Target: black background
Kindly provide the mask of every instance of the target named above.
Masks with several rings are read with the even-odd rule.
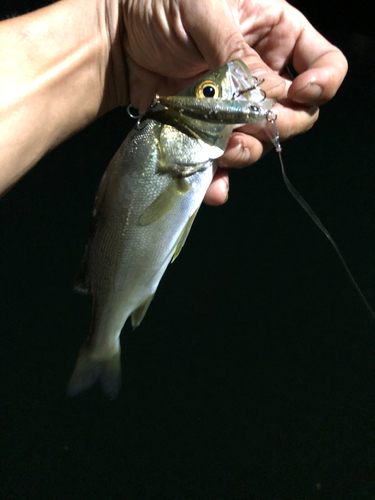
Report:
[[[221,208],[203,206],[181,255],[167,271],[142,326],[134,332],[127,324],[122,335],[123,389],[115,402],[108,402],[97,387],[71,400],[65,396],[65,387],[90,324],[90,300],[73,292],[72,283],[86,240],[94,194],[103,171],[132,125],[122,108],[107,115],[50,153],[0,201],[1,235],[0,258],[0,305],[2,388],[2,472],[0,488],[4,498],[239,499],[269,500],[324,499],[375,499],[374,468],[374,324],[353,288],[331,246],[285,189],[275,152],[245,170],[231,172],[230,200]],[[309,133],[283,144],[284,163],[291,180],[331,232],[370,303],[375,305],[375,205],[374,76],[375,42],[367,17],[342,6],[339,13],[320,2],[297,4],[329,40],[342,48],[350,63],[349,74],[334,100],[322,108],[320,120]],[[8,2],[7,14],[20,14],[37,6],[37,2]]]

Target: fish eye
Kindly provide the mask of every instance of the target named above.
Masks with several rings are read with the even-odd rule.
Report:
[[[219,97],[219,89],[217,85],[212,81],[206,80],[208,81],[204,81],[197,85],[195,89],[195,95],[196,97],[205,98],[215,98]]]

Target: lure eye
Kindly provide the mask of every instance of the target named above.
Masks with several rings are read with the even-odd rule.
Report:
[[[251,105],[250,107],[252,111],[257,113],[258,111],[259,113],[259,108],[257,106]]]
[[[219,96],[219,89],[217,85],[212,81],[207,80],[209,81],[204,81],[197,85],[195,89],[195,96],[201,98],[218,98]]]

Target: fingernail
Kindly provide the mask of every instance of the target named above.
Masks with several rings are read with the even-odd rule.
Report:
[[[314,105],[310,107],[307,111],[310,115],[314,115],[319,109],[319,106],[315,105]]]
[[[228,199],[229,185],[229,183],[227,179],[227,178],[223,177],[225,178],[221,178],[219,182],[219,187],[223,194],[225,194]]]
[[[225,156],[223,160],[223,157],[221,157],[216,160],[217,164],[218,167],[223,168],[227,168],[227,166],[228,166],[226,161],[225,160]]]
[[[322,93],[322,88],[317,84],[313,83],[309,83],[303,88],[298,91],[293,97],[293,101],[298,103],[305,104],[315,104],[319,99]]]
[[[242,164],[246,164],[247,165],[250,160],[251,156],[251,153],[249,149],[244,147],[242,147],[241,156],[240,156]]]

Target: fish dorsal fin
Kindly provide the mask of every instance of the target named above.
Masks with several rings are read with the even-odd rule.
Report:
[[[88,270],[88,265],[89,243],[85,248],[84,253],[77,272],[74,282],[74,289],[81,293],[88,294],[91,292],[90,287],[90,282],[87,270]]]
[[[164,216],[173,209],[173,208],[189,190],[190,188],[184,179],[176,179],[170,183],[148,207],[144,211],[140,216],[137,223],[141,226],[146,226],[150,225]]]
[[[133,329],[140,325],[154,296],[154,294],[152,294],[139,306],[131,313],[131,321]]]
[[[199,209],[199,206],[195,211],[189,218],[181,233],[177,242],[173,257],[171,262],[175,262],[174,261],[178,256],[181,250],[184,245],[194,221]]]
[[[100,215],[101,207],[106,189],[107,170],[103,175],[96,194],[89,229],[88,243],[85,248],[83,256],[74,281],[74,287],[76,291],[87,294],[91,293],[88,269],[89,250],[91,241],[93,240],[95,234],[98,221]]]

